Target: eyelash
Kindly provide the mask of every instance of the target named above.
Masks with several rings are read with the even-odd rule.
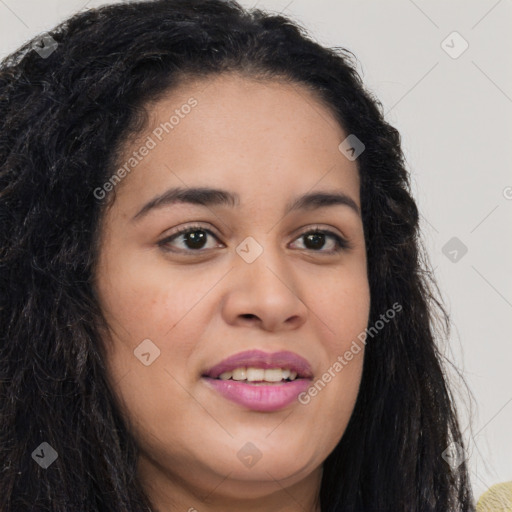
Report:
[[[315,228],[305,231],[295,238],[296,240],[307,235],[321,233],[319,234],[324,234],[334,239],[337,246],[335,249],[328,251],[309,249],[302,249],[304,250],[320,254],[332,255],[351,248],[351,246],[348,241],[339,235],[329,230],[316,227]],[[202,231],[211,235],[218,240],[218,238],[211,230],[199,225],[195,225],[182,228],[168,237],[157,243],[164,250],[170,252],[182,252],[203,253],[209,249],[182,249],[178,251],[165,247],[170,243],[180,236],[186,234],[192,233],[196,231]]]

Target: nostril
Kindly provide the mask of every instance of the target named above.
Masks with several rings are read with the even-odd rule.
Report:
[[[256,315],[252,314],[242,314],[241,316],[245,318],[250,319],[257,318]]]

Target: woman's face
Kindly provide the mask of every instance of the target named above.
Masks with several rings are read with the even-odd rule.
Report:
[[[149,108],[151,124],[139,138],[128,143],[117,174],[116,199],[103,220],[101,249],[95,284],[110,331],[107,336],[109,377],[130,422],[140,448],[140,471],[147,484],[162,497],[177,486],[200,495],[257,498],[287,487],[298,494],[320,483],[321,464],[341,439],[353,409],[361,378],[364,350],[352,350],[350,361],[344,356],[367,325],[370,303],[357,166],[337,148],[347,136],[327,108],[303,87],[274,81],[255,81],[235,74],[185,84]],[[195,188],[222,190],[222,193],[192,193]],[[311,197],[319,193],[339,196],[337,200]],[[176,201],[176,187],[190,196]],[[175,232],[190,227],[189,235]],[[306,391],[317,382],[316,393]],[[341,371],[335,362],[344,360]]]

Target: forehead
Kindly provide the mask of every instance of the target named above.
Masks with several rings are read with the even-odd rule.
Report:
[[[342,128],[335,118],[332,109],[323,102],[318,93],[310,91],[306,86],[281,79],[258,79],[237,73],[225,73],[199,80],[184,80],[164,98],[149,107],[150,123],[155,128],[171,119],[173,113],[180,114],[180,110],[188,110],[187,104],[195,100],[196,106],[179,119],[173,119],[172,135],[182,142],[192,131],[220,144],[231,142],[247,152],[258,143],[263,144],[271,142],[273,153],[289,140],[300,141],[306,151],[313,145],[320,151],[331,144],[336,149],[340,138],[344,133]]]
[[[258,187],[260,192],[270,193],[278,184],[282,190],[273,190],[282,194],[285,188],[297,194],[305,192],[321,180],[322,186],[343,186],[346,191],[357,195],[359,183],[356,163],[348,160],[337,147],[347,136],[330,109],[312,92],[302,85],[281,80],[257,80],[234,72],[198,80],[184,80],[156,102],[146,106],[149,122],[145,130],[127,144],[120,165],[126,164],[130,157],[135,164],[133,153],[145,146],[151,148],[131,169],[119,188],[127,188],[133,199],[160,192],[170,186],[188,186],[197,185],[229,187],[242,195]]]

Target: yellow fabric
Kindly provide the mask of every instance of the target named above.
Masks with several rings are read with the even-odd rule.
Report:
[[[477,504],[477,512],[512,512],[512,481],[498,484],[493,486],[481,496]]]

